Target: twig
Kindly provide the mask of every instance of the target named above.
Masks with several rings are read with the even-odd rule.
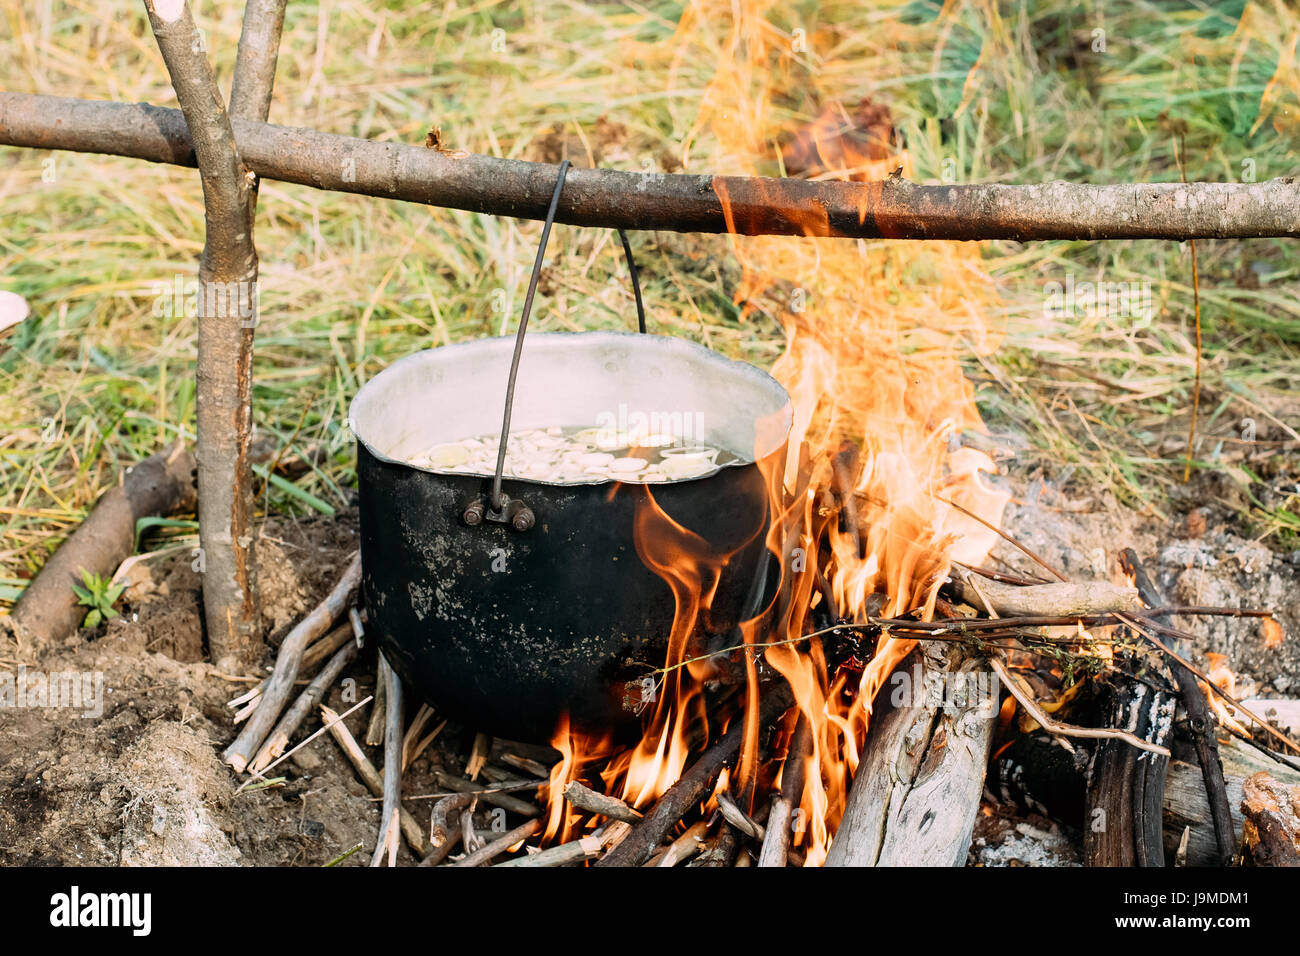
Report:
[[[532,854],[495,865],[499,867],[554,867],[568,865],[598,856],[602,852],[603,844],[599,837],[589,836]]]
[[[254,772],[259,772],[284,751],[292,735],[320,701],[325,693],[359,651],[354,642],[349,641],[336,652],[329,662],[298,697],[273,729],[267,740],[250,765]]]
[[[320,710],[326,727],[337,744],[354,768],[362,782],[375,797],[383,797],[383,777],[373,765],[340,717],[327,706],[321,705]],[[400,808],[399,825],[403,836],[414,855],[421,856],[429,851],[429,843],[419,822],[405,808]]]
[[[532,818],[540,815],[540,809],[531,803],[509,795],[506,791],[514,789],[522,789],[544,785],[545,781],[539,782],[523,782],[511,786],[492,788],[479,788],[473,783],[443,771],[436,771],[434,777],[438,785],[452,791],[479,794],[486,801],[518,815]]]
[[[459,816],[459,821],[462,844],[467,853],[472,854],[483,847],[485,841],[475,832],[473,817],[477,804],[478,797],[473,795],[468,805],[463,808]]]
[[[333,654],[347,642],[352,640],[354,633],[352,626],[347,622],[332,630],[323,637],[308,646],[303,655],[299,670],[299,674],[305,674]],[[236,698],[227,702],[227,707],[238,708],[249,705],[248,714],[255,708],[270,679],[246,678],[250,681],[257,682],[257,686]],[[236,717],[236,723],[244,718]]]
[[[765,828],[754,820],[740,808],[731,794],[725,791],[719,791],[716,795],[719,811],[726,822],[738,831],[752,840],[763,841],[766,833]]]
[[[1001,529],[977,514],[951,500],[935,496],[937,500],[950,506],[981,524],[998,535],[1042,567],[1061,582],[1068,582],[1067,578],[1034,552]]]
[[[791,738],[781,773],[782,781],[780,789],[773,797],[772,807],[768,817],[766,835],[762,844],[757,863],[758,867],[785,867],[792,835],[791,819],[795,810],[801,803],[804,784],[806,762],[811,746],[811,726],[805,715],[801,713]]]
[[[626,838],[599,861],[598,866],[642,866],[685,813],[700,800],[719,771],[736,759],[742,742],[744,721],[738,717],[722,738],[708,748],[695,763],[662,796],[643,820],[636,824]],[[760,724],[766,724],[788,709],[794,698],[784,679],[767,686],[767,692],[760,704]]]
[[[1137,748],[1165,756],[1172,755],[1168,748],[1144,740],[1128,731],[1103,728],[1085,728],[1052,720],[1020,685],[1018,676],[1012,674],[995,654],[989,654],[987,659],[1012,696],[1025,708],[1026,712],[1049,733],[1059,736],[1089,739],[1111,739],[1122,740]]]
[[[367,746],[380,746],[383,742],[383,738],[386,708],[386,687],[385,670],[382,664],[377,663],[374,700],[364,738]]]
[[[275,667],[256,710],[248,721],[241,733],[223,754],[223,758],[239,773],[244,772],[250,759],[262,744],[292,691],[306,646],[323,633],[341,616],[353,599],[361,578],[361,555],[356,551],[339,581],[325,599],[291,630],[281,644]]]
[[[1295,752],[1300,754],[1300,745],[1247,708],[1231,694],[1221,688],[1200,670],[1159,640],[1155,633],[1166,633],[1172,636],[1192,636],[1180,630],[1166,627],[1140,615],[1129,616],[1120,614],[1119,618],[1141,633],[1169,658],[1187,669],[1209,687],[1211,691],[1240,711],[1271,736]]]
[[[698,821],[689,828],[669,845],[666,853],[657,861],[656,866],[671,868],[699,853],[703,848],[703,841],[708,828],[707,821]]]
[[[618,798],[596,792],[577,781],[572,781],[564,788],[563,795],[568,802],[578,809],[625,822],[636,823],[642,819],[643,815]]]
[[[524,823],[453,864],[457,867],[474,867],[486,865],[513,846],[537,832],[541,826],[541,822],[535,819]]]
[[[241,792],[249,788],[265,783],[265,774],[300,750],[308,745],[330,728],[327,724],[310,735],[290,750],[278,758],[262,771],[255,772],[252,778],[244,782],[236,792]],[[336,717],[341,720],[369,702],[368,697]]]
[[[417,755],[414,749],[420,733],[433,715],[433,710],[426,703],[421,705],[415,717],[407,729],[402,742],[402,763],[403,771],[407,768]]]
[[[402,771],[402,713],[403,699],[401,682],[381,652],[379,656],[382,666],[387,672],[388,697],[386,705],[386,726],[384,750],[383,811],[379,840],[370,866],[379,866],[386,851],[390,868],[396,865],[398,825],[397,819],[400,802]]]
[[[1228,865],[1236,851],[1236,838],[1222,767],[1213,730],[1215,721],[1210,712],[1206,696],[1192,672],[1176,661],[1170,660],[1170,666],[1179,688],[1200,765],[1218,848],[1220,865]],[[1165,601],[1133,549],[1127,547],[1120,554],[1121,566],[1134,578],[1144,602],[1150,605],[1163,605]]]

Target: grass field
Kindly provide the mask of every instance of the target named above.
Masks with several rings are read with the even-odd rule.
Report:
[[[814,117],[830,96],[850,105],[865,97],[890,108],[916,180],[973,183],[1177,181],[1182,139],[1188,180],[1236,181],[1298,174],[1300,13],[1275,2],[855,2],[773,6],[763,16],[792,51],[770,122],[788,130]],[[197,173],[123,159],[0,148],[0,287],[27,296],[34,315],[0,345],[0,600],[9,601],[125,465],[194,427],[194,321],[159,293],[196,276],[204,219]],[[708,170],[710,130],[697,124],[731,8],[703,3],[683,37],[681,3],[303,2],[290,2],[270,120],[379,140],[420,143],[435,125],[450,148],[541,160],[561,149],[625,169]],[[295,511],[345,503],[353,477],[343,418],[358,385],[394,359],[417,349],[514,329],[540,225],[264,182],[256,227],[263,282],[255,377],[256,426],[296,446],[332,441],[338,453],[291,489],[271,488],[268,508]],[[1042,461],[1050,476],[1164,515],[1187,505],[1182,463],[1196,362],[1190,248],[1176,243],[986,243],[979,252],[999,291],[988,316],[1001,345],[965,362],[990,429],[1015,438],[1027,463]],[[1300,441],[1300,257],[1293,242],[1263,240],[1198,243],[1204,362],[1196,469],[1224,471],[1244,487],[1243,521],[1281,547],[1300,548],[1296,453],[1243,460],[1249,441]],[[0,0],[0,89],[176,105],[140,4]],[[742,311],[733,302],[739,272],[728,237],[634,235],[652,327],[767,366],[783,349],[779,302],[760,299]],[[605,231],[557,227],[535,320],[539,329],[627,328],[635,318],[617,239]],[[1053,306],[1052,285],[1131,282],[1150,291],[1150,316]],[[228,89],[242,3],[195,5],[223,89]],[[945,282],[920,270],[913,284]]]

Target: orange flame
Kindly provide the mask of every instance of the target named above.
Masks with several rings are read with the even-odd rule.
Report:
[[[790,393],[795,415],[785,460],[760,462],[770,488],[768,550],[781,561],[778,594],[757,618],[743,624],[746,704],[744,741],[737,766],[723,785],[747,800],[758,773],[757,653],[790,683],[797,710],[812,731],[796,839],[809,866],[821,864],[840,821],[866,739],[874,695],[916,642],[884,635],[865,661],[850,660],[831,669],[811,616],[819,605],[830,620],[933,614],[937,595],[953,561],[979,565],[994,545],[995,533],[961,509],[998,526],[1008,497],[984,481],[996,469],[987,454],[959,445],[962,431],[984,431],[971,386],[961,371],[959,355],[989,351],[995,343],[984,319],[996,305],[996,293],[975,244],[730,236],[744,274],[734,298],[747,316],[760,306],[781,313],[787,346],[771,372]],[[810,177],[872,183],[911,166],[910,156],[897,148],[889,111],[865,100],[851,110],[802,71],[788,34],[770,23],[767,3],[703,0],[689,4],[674,38],[674,74],[702,45],[717,44],[718,69],[703,95],[701,111],[683,146],[684,166],[696,155],[714,172],[767,176],[784,170]],[[643,807],[678,779],[691,754],[720,729],[700,690],[714,666],[689,656],[690,639],[714,595],[719,559],[697,535],[671,520],[648,493],[637,518],[637,553],[673,589],[676,610],[663,686],[639,746],[616,757],[603,774],[607,790]],[[787,129],[781,121],[796,90],[809,97],[813,120]],[[799,211],[810,234],[824,225],[824,208]],[[723,182],[714,185],[730,223],[733,211]]]

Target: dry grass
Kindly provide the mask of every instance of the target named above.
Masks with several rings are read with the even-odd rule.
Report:
[[[892,108],[917,179],[1014,182],[1175,180],[1174,141],[1185,130],[1189,179],[1240,179],[1247,159],[1259,178],[1293,174],[1299,78],[1295,60],[1300,17],[1280,3],[1202,4],[1091,2],[902,2],[800,4],[772,17],[775,30],[808,38],[776,115],[790,125],[817,114],[801,75],[850,104],[867,95]],[[0,166],[0,286],[28,296],[35,315],[0,347],[0,599],[10,599],[124,465],[193,427],[193,319],[156,308],[158,289],[195,276],[203,213],[195,172],[111,158],[1,149]],[[693,156],[709,156],[709,130],[697,128],[702,94],[714,77],[713,38],[696,35],[691,57],[673,56],[679,3],[344,3],[291,3],[271,120],[414,144],[439,125],[447,146],[506,156],[537,158],[562,138],[571,152],[627,169],[673,168],[688,141]],[[298,486],[327,504],[345,502],[353,479],[344,410],[359,384],[400,354],[514,328],[539,226],[266,182],[261,191],[257,240],[264,274],[254,396],[257,427],[298,444],[333,440],[338,453]],[[1160,511],[1178,486],[1193,363],[1189,256],[1175,243],[986,244],[981,254],[1000,285],[1002,348],[968,363],[987,421],[1063,474]],[[1242,468],[1214,456],[1238,450],[1247,418],[1259,439],[1283,440],[1300,430],[1292,384],[1300,375],[1296,247],[1268,241],[1201,243],[1202,300],[1206,334],[1205,392],[1197,460],[1204,469]],[[1,0],[0,88],[171,105],[165,73],[139,6]],[[768,366],[781,354],[780,301],[759,295],[744,318],[732,300],[740,276],[726,239],[656,234],[634,237],[653,327]],[[548,276],[535,316],[539,328],[626,328],[635,318],[617,243],[606,232],[557,228]],[[1046,283],[1149,281],[1156,314],[1148,322],[1113,314],[1044,315]],[[1260,507],[1249,508],[1259,533],[1296,534],[1300,507],[1282,484],[1296,476],[1295,455],[1243,476]],[[224,87],[228,86],[242,5],[204,3],[195,10]],[[303,497],[273,488],[271,509],[311,508]],[[1093,28],[1106,29],[1106,53],[1091,52]]]

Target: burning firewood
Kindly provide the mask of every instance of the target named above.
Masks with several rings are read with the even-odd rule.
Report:
[[[565,799],[576,808],[601,816],[631,823],[639,822],[644,815],[629,807],[622,800],[595,792],[578,781],[571,781],[565,787],[563,793]]]
[[[1244,829],[1244,849],[1249,859],[1257,865],[1295,867],[1300,866],[1300,787],[1283,785],[1265,772],[1260,772],[1246,780],[1243,789],[1242,809],[1245,816]]]
[[[987,702],[973,699],[952,707],[931,703],[888,709],[878,706],[844,814],[826,860],[827,866],[898,865],[958,866],[965,863],[983,784],[993,725]],[[957,647],[914,652],[924,671],[952,675],[975,666],[977,659]]]

